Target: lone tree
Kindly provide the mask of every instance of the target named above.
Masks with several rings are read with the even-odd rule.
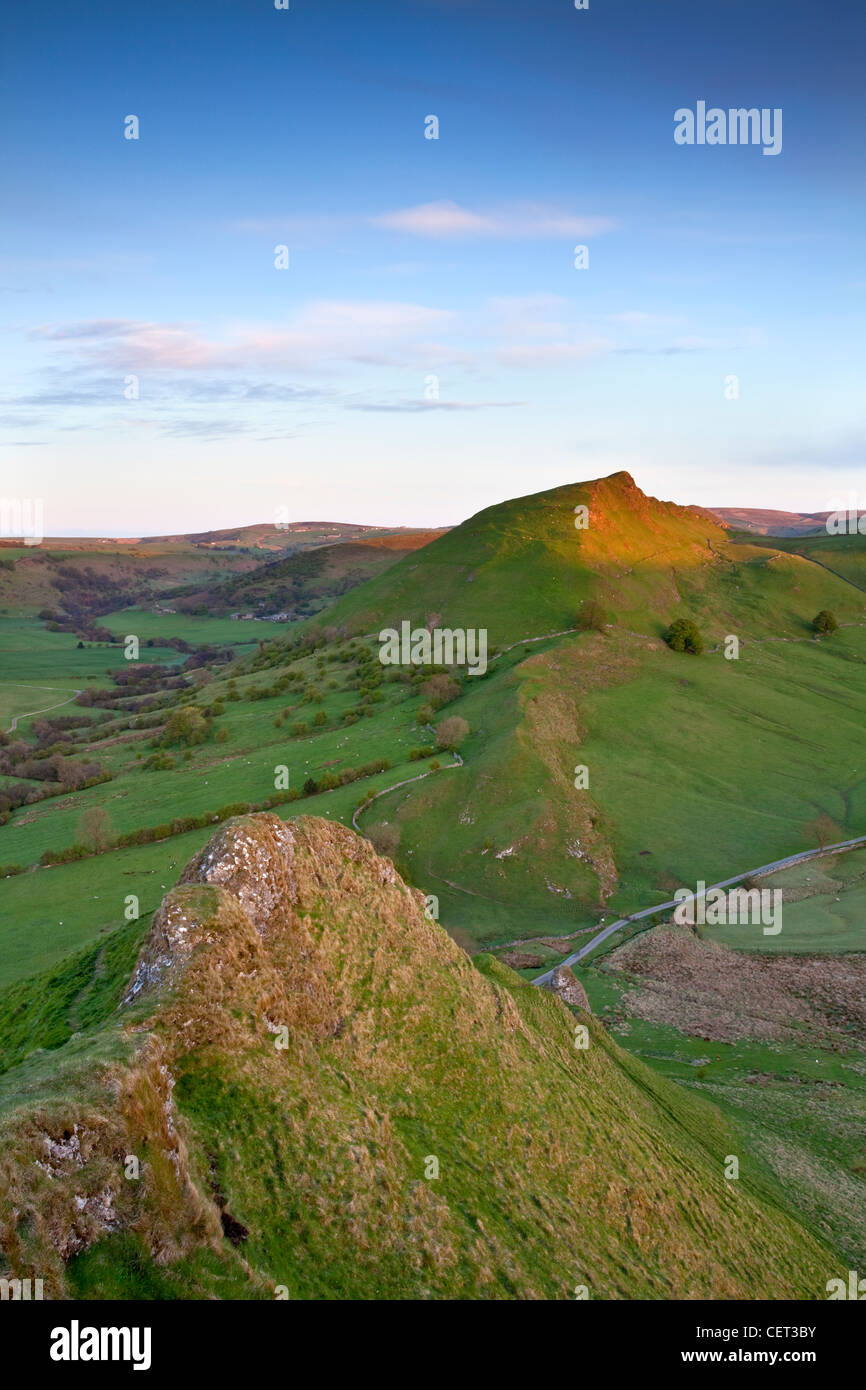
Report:
[[[820,611],[815,617],[812,624],[813,628],[816,633],[830,633],[834,632],[838,629],[839,625],[838,621],[835,616],[831,611],[825,609]]]
[[[187,747],[204,742],[209,732],[209,724],[201,710],[191,705],[173,711],[167,722],[162,740],[164,746],[182,745]]]
[[[678,652],[686,652],[696,655],[702,654],[704,648],[703,639],[695,623],[691,619],[679,618],[672,623],[666,633],[664,639],[671,649]]]
[[[108,814],[103,807],[93,806],[84,811],[79,819],[77,827],[77,841],[98,853],[102,852],[110,842],[111,832],[111,822]]]
[[[448,751],[455,751],[470,733],[470,727],[466,720],[457,715],[444,719],[436,728],[436,743],[438,748]]]
[[[586,599],[581,603],[576,616],[576,625],[578,629],[588,631],[604,631],[608,623],[608,614],[601,604],[595,600]]]

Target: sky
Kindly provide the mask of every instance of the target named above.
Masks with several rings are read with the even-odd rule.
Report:
[[[683,503],[820,511],[866,504],[864,364],[864,194],[866,14],[859,0],[818,7],[809,0],[591,0],[585,10],[563,0],[292,0],[284,11],[269,0],[151,0],[144,4],[46,2],[7,12],[0,70],[0,499],[40,499],[46,535],[157,535],[286,519],[425,526],[452,524],[496,501],[627,469],[646,493]],[[782,110],[782,151],[767,155],[760,144],[677,144],[675,111],[706,107]]]

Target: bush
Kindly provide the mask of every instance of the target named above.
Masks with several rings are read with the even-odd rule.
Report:
[[[839,625],[838,621],[833,613],[828,610],[821,610],[813,620],[812,626],[816,633],[830,633],[834,632],[838,629]]]
[[[437,710],[444,705],[453,701],[460,693],[460,685],[446,674],[436,674],[424,682],[421,686],[420,694],[426,699],[433,710]]]
[[[201,710],[192,704],[173,712],[167,722],[162,740],[164,746],[189,746],[204,743],[209,731],[209,724]]]
[[[142,763],[142,770],[172,770],[176,766],[174,757],[169,753],[162,751],[156,751]]]
[[[671,649],[678,652],[686,652],[697,655],[703,652],[704,646],[702,637],[695,623],[689,619],[681,618],[673,622],[665,634],[664,639]]]
[[[215,735],[215,742],[219,743],[223,743],[227,741],[229,737],[229,731],[225,728],[220,728]]]
[[[63,864],[90,857],[93,852],[88,846],[74,844],[65,849],[56,851],[47,850],[40,856],[40,863],[47,865]]]
[[[470,727],[466,720],[459,716],[451,716],[443,721],[436,729],[436,744],[438,748],[448,751],[455,751],[470,733]]]

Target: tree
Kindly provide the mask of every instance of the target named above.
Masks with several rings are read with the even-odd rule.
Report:
[[[195,706],[189,705],[173,712],[167,722],[162,741],[165,746],[175,745],[190,746],[204,742],[209,731],[209,725],[202,711]]]
[[[608,614],[601,604],[591,599],[585,599],[581,604],[578,610],[576,620],[576,625],[580,630],[604,631],[608,623]]]
[[[470,727],[466,720],[459,716],[451,716],[440,723],[436,729],[436,743],[439,748],[448,751],[455,751],[470,733]]]
[[[679,652],[686,652],[696,655],[702,654],[704,648],[703,639],[695,623],[691,619],[680,618],[673,621],[666,633],[664,639],[672,650]]]
[[[460,694],[460,685],[445,673],[437,673],[422,684],[420,693],[429,703],[433,710],[437,710],[443,705],[452,701]]]
[[[831,611],[825,609],[820,611],[813,620],[813,628],[816,633],[830,633],[834,632],[838,629],[839,625],[838,621],[835,616]]]
[[[111,837],[111,820],[104,808],[99,806],[92,806],[82,813],[78,821],[76,837],[76,841],[99,853],[106,849]]]

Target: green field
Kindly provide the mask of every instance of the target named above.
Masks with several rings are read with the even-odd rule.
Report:
[[[130,608],[103,616],[99,622],[117,636],[136,635],[143,646],[149,639],[158,645],[160,638],[179,638],[193,645],[229,645],[241,648],[251,648],[260,640],[271,640],[278,634],[280,625],[274,622],[233,620],[229,618],[217,618],[193,616],[182,613],[161,612],[154,609]]]
[[[754,885],[762,889],[780,890],[782,894],[782,930],[777,936],[764,936],[760,929],[739,924],[706,928],[707,937],[739,949],[774,953],[866,952],[866,850],[860,849],[799,865],[756,880]]]

